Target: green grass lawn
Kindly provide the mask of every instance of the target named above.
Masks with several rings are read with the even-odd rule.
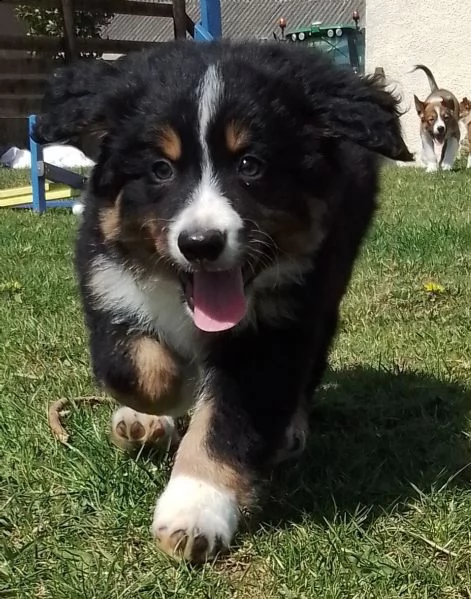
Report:
[[[186,598],[207,599],[396,599],[471,599],[471,173],[463,171],[430,176],[412,169],[389,169],[384,173],[380,212],[366,242],[344,305],[342,323],[326,380],[318,395],[308,450],[299,465],[286,465],[274,475],[272,494],[258,520],[238,536],[236,548],[227,560],[198,569],[175,564],[154,547],[149,530],[155,501],[169,475],[169,463],[130,459],[112,446],[107,437],[111,404],[73,406],[66,424],[72,435],[68,449],[52,440],[45,413],[51,400],[94,393],[72,263],[76,218],[66,211],[52,211],[40,217],[23,211],[0,211],[0,597],[68,599]],[[439,293],[425,291],[428,281],[442,285]]]
[[[29,170],[20,170],[5,168],[0,168],[0,189],[7,189],[12,187],[30,185],[31,181],[30,174]]]

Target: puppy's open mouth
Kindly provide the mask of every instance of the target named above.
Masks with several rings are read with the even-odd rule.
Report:
[[[441,145],[444,143],[445,139],[445,133],[440,133],[442,134],[434,134],[434,140],[437,144]]]
[[[237,325],[244,317],[247,311],[247,306],[242,269],[239,267],[224,271],[196,271],[192,273],[185,272],[180,274],[180,278],[187,303],[192,312],[194,323],[200,329],[207,332],[217,332],[230,329]]]

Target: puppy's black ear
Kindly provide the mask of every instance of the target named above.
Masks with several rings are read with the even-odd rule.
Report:
[[[105,137],[110,125],[109,100],[116,88],[118,79],[118,70],[116,65],[101,61],[83,61],[69,67],[65,67],[57,70],[50,81],[43,100],[41,113],[38,117],[36,127],[33,136],[37,142],[41,144],[67,142],[81,148],[86,154],[91,155],[95,154],[101,139]]]
[[[321,136],[328,138],[345,139],[389,158],[404,161],[413,161],[413,156],[407,148],[402,136],[400,122],[399,100],[385,89],[382,76],[358,77],[351,69],[335,67],[325,54],[306,48],[296,48],[292,45],[278,48],[273,44],[269,49],[272,68],[278,80],[282,78],[293,85],[293,93],[296,93],[294,86],[301,86],[309,107],[304,116],[319,126]]]
[[[346,73],[342,85],[333,86],[328,113],[327,130],[325,134],[329,137],[343,137],[357,144],[391,159],[402,161],[410,161],[414,159],[407,147],[402,136],[400,121],[399,100],[391,93],[386,90],[381,80],[377,77],[372,76],[360,78]]]

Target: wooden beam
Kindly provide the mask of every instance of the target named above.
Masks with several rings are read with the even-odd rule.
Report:
[[[185,17],[186,27],[186,31],[191,35],[189,36],[194,37],[195,25],[195,24],[191,18],[186,14]]]
[[[52,53],[56,53],[65,52],[64,41],[59,38],[53,38],[42,36],[18,36],[0,35],[0,50],[11,50],[32,51]],[[76,48],[78,52],[91,52],[102,53],[125,54],[134,51],[146,48],[155,47],[156,42],[147,42],[116,40],[102,39],[86,39],[76,38]]]
[[[173,15],[173,7],[171,2],[144,2],[137,0],[73,0],[74,10],[92,10],[104,11],[117,14],[122,14],[142,16],[167,17],[171,18]],[[62,8],[62,0],[22,0],[21,3],[38,8]],[[0,0],[2,4],[10,4],[17,5],[19,0]]]
[[[36,94],[40,96],[44,93],[46,84],[46,77],[38,78],[31,78],[26,75],[21,77],[17,75],[13,77],[4,74],[0,74],[0,96],[5,94],[10,95],[15,95],[19,96],[28,95],[28,96]]]
[[[185,0],[172,0],[173,10],[174,33],[175,39],[182,39],[186,38],[186,11]]]
[[[64,38],[66,50],[66,59],[72,61],[78,59],[78,53],[76,48],[75,31],[75,15],[74,11],[73,0],[61,0],[64,26]]]
[[[57,60],[47,58],[26,56],[14,57],[0,56],[0,72],[6,77],[24,78],[24,77],[28,76],[32,78],[41,78],[47,76],[56,68],[62,65],[62,62]]]
[[[187,32],[192,36],[190,37],[195,37],[195,25],[188,15],[185,15],[186,28]]]
[[[19,97],[16,95],[4,95],[0,95],[0,118],[10,118],[27,117],[28,115],[37,113],[40,109],[42,96],[27,96]]]

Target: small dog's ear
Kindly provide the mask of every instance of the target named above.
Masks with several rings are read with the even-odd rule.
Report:
[[[425,107],[425,103],[420,100],[415,94],[414,97],[415,107],[418,115],[422,118],[424,113]]]
[[[109,114],[109,100],[117,84],[117,67],[102,60],[79,62],[72,66],[59,69],[53,74],[43,99],[42,107],[33,136],[38,143],[70,143],[80,148],[88,155],[94,157],[101,140],[105,137],[110,125]]]
[[[455,109],[455,105],[454,101],[450,98],[443,98],[441,104],[446,108],[452,111],[456,110]]]
[[[391,159],[403,161],[413,161],[414,157],[408,149],[402,136],[400,121],[399,100],[391,93],[385,90],[383,82],[379,77],[369,76],[361,78],[352,74],[349,81],[345,73],[343,84],[333,89],[333,93],[329,99],[329,130],[326,136],[335,137],[344,137],[357,144]]]

